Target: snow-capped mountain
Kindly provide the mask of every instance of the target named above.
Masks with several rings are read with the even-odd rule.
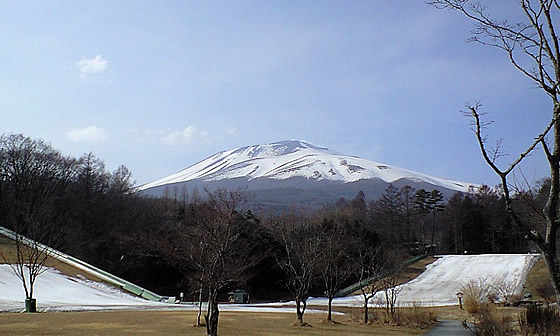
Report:
[[[218,153],[183,170],[164,178],[138,187],[141,193],[153,195],[162,195],[164,188],[169,187],[222,186],[226,187],[245,186],[251,191],[267,190],[271,195],[271,189],[286,188],[292,190],[310,190],[326,192],[336,199],[362,189],[371,189],[374,185],[377,190],[367,196],[379,196],[389,182],[398,185],[408,184],[414,187],[429,189],[441,189],[449,192],[470,192],[477,188],[477,184],[455,181],[431,176],[353,156],[346,155],[301,141],[290,140],[260,145],[248,146]],[[347,192],[336,192],[335,189],[345,189]]]

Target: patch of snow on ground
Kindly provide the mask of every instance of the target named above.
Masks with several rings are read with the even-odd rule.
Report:
[[[95,310],[107,308],[118,309],[152,304],[151,302],[128,294],[108,285],[83,279],[69,277],[52,268],[46,268],[44,272],[38,277],[34,287],[34,296],[37,300],[37,310]],[[0,266],[0,311],[20,311],[24,306],[25,294],[21,280],[16,277],[11,267],[5,264]]]
[[[38,277],[34,289],[34,296],[37,300],[37,311],[86,311],[109,310],[190,310],[194,311],[198,309],[198,304],[173,304],[150,301],[129,294],[109,285],[84,279],[69,277],[52,268],[46,268],[45,272]],[[25,293],[20,279],[16,277],[11,267],[5,264],[0,264],[0,312],[20,312],[24,310]],[[219,306],[220,311],[238,311],[261,312],[295,313],[295,309],[291,307],[264,307],[256,305],[244,305],[224,304]],[[309,313],[325,313],[319,310],[308,310]]]
[[[452,255],[441,256],[433,263],[417,278],[402,286],[398,299],[397,304],[403,306],[414,304],[430,306],[458,305],[456,293],[469,280],[482,280],[492,283],[504,282],[515,286],[520,292],[530,269],[540,256],[534,254],[518,255],[503,255],[470,255],[466,256]],[[172,304],[149,301],[126,293],[109,285],[88,280],[69,277],[49,267],[36,281],[34,296],[37,300],[38,311],[55,311],[128,310],[195,310],[199,307],[194,304]],[[23,311],[25,295],[21,282],[15,275],[9,265],[0,265],[0,311]],[[238,305],[228,304],[220,305],[220,311],[230,311],[283,312],[291,313],[295,311],[293,302]],[[333,306],[363,306],[361,295],[333,299]],[[310,298],[307,305],[327,306],[327,298]],[[383,301],[383,293],[378,293],[371,303]],[[324,311],[307,309],[309,313],[324,313]]]
[[[398,296],[397,304],[403,306],[415,304],[429,306],[437,306],[458,305],[457,293],[462,286],[471,280],[477,281],[481,280],[488,284],[498,285],[503,284],[516,288],[516,292],[520,294],[528,273],[534,265],[540,256],[536,254],[487,254],[483,255],[443,255],[433,263],[427,266],[425,271],[415,279],[403,285]],[[338,298],[333,299],[333,306],[363,306],[363,300],[361,295]],[[308,301],[308,305],[327,305],[327,300],[323,298],[313,298]],[[369,302],[384,302],[384,293],[379,293]]]

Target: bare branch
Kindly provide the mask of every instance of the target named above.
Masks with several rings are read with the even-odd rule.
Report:
[[[481,44],[498,48],[506,52],[512,65],[522,73],[543,88],[548,95],[555,96],[558,92],[560,75],[558,71],[560,58],[558,38],[557,38],[551,13],[552,2],[541,0],[536,10],[531,5],[531,0],[520,0],[520,6],[529,23],[520,22],[513,24],[505,20],[495,20],[488,15],[486,7],[480,3],[467,0],[433,0],[425,2],[440,9],[449,9],[458,11],[475,22],[475,28],[469,41],[477,42]],[[522,55],[527,56],[533,63],[533,67],[523,64]]]
[[[554,158],[551,152],[547,143],[544,138],[542,139],[541,140],[541,145],[544,151],[548,161],[549,161],[549,163],[553,162]]]
[[[515,169],[520,162],[533,151],[538,144],[544,142],[544,139],[548,133],[553,127],[558,117],[553,118],[541,134],[539,134],[525,151],[521,153],[517,159],[511,163],[507,169],[502,170],[496,165],[495,160],[499,157],[503,155],[503,153],[499,151],[499,147],[502,141],[498,141],[496,148],[488,150],[486,147],[486,142],[487,138],[482,134],[482,130],[487,127],[490,123],[481,120],[483,113],[479,113],[478,109],[482,106],[478,103],[473,106],[467,106],[469,110],[463,114],[472,118],[471,124],[474,125],[474,131],[483,157],[489,166],[500,176],[505,176]]]
[[[496,162],[497,159],[506,155],[506,153],[502,151],[501,152],[501,147],[503,140],[504,139],[500,139],[496,141],[496,143],[495,147],[492,148],[491,146],[490,151],[490,157],[492,161],[492,162]]]

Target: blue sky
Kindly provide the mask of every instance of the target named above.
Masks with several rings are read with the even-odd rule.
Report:
[[[482,160],[467,119],[460,114],[466,102],[480,101],[493,121],[490,141],[503,137],[503,149],[510,154],[500,162],[506,164],[545,128],[551,112],[551,102],[527,79],[517,72],[499,50],[466,42],[473,25],[458,13],[438,10],[419,0],[325,1],[236,1],[0,1],[0,133],[20,133],[45,140],[67,155],[79,156],[90,151],[103,159],[110,171],[123,164],[131,170],[137,183],[147,183],[183,169],[219,151],[242,146],[291,139],[303,140],[341,152],[440,177],[492,185],[499,181]],[[540,149],[523,165],[523,172],[530,181],[546,175],[546,166]],[[516,3],[490,1],[489,8],[500,16],[516,18]]]

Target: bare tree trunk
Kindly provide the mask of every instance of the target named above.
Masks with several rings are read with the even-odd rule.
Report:
[[[333,299],[332,295],[329,295],[328,300],[328,314],[327,319],[328,321],[332,321],[332,303]]]
[[[389,317],[390,309],[390,305],[389,292],[389,288],[387,287],[386,286],[384,290],[386,302],[385,303],[386,312]]]
[[[208,336],[218,336],[218,321],[219,315],[218,300],[217,296],[218,292],[216,289],[212,289],[209,294],[208,307],[207,314],[205,315],[206,327]]]
[[[544,208],[544,212],[546,220],[546,231],[544,241],[540,240],[537,243],[542,253],[551,276],[556,297],[556,301],[560,304],[560,268],[558,263],[557,238],[557,234],[559,222],[559,215],[560,179],[560,105],[555,96],[553,114],[554,120],[554,131],[553,152],[550,154],[543,140],[543,146],[547,154],[550,168],[551,176],[550,188],[547,202]]]
[[[369,300],[367,297],[364,301],[364,323],[369,323],[369,314],[368,310],[369,310],[368,304]]]
[[[545,263],[550,272],[550,275],[552,279],[552,282],[555,293],[556,298],[556,302],[560,302],[560,295],[559,297],[560,289],[560,271],[558,263],[558,257],[554,247],[549,250],[550,251],[545,251],[541,252],[543,255]]]
[[[304,323],[303,318],[305,312],[306,306],[306,300],[302,300],[298,298],[296,301],[297,318],[299,323],[302,324]]]
[[[198,302],[199,300],[198,306],[197,323],[197,327],[200,327],[201,325],[202,306],[203,288],[203,283],[201,283],[199,291],[199,297]]]

